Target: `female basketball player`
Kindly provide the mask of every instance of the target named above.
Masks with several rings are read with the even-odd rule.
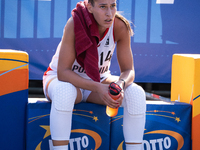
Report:
[[[145,123],[146,100],[145,93],[141,87],[133,83],[135,74],[134,70],[132,53],[130,45],[130,39],[132,32],[130,25],[126,19],[117,13],[116,8],[116,0],[85,0],[84,2],[80,2],[72,12],[72,16],[66,24],[61,42],[58,46],[55,54],[53,57],[48,69],[45,73],[43,78],[44,92],[47,98],[52,101],[52,104],[50,116],[50,127],[54,150],[68,150],[68,145],[70,136],[72,116],[72,113],[74,105],[81,102],[87,102],[106,105],[112,108],[124,107],[123,127],[123,131],[127,150],[141,150]],[[116,51],[120,72],[120,76],[111,75],[109,70],[111,58],[115,48],[116,44]],[[114,100],[108,94],[109,86],[111,82],[116,82],[114,83],[122,88],[120,99]]]

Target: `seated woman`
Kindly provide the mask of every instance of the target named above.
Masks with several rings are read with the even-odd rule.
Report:
[[[134,69],[132,52],[130,44],[130,38],[133,33],[129,23],[125,18],[117,13],[116,6],[116,0],[86,0],[83,2],[79,2],[76,7],[72,12],[72,17],[67,21],[61,42],[58,46],[55,54],[53,57],[48,69],[45,73],[43,79],[44,91],[47,98],[52,101],[50,117],[50,127],[54,150],[68,150],[68,146],[71,129],[72,113],[74,105],[81,102],[86,102],[106,105],[112,108],[124,107],[123,126],[123,131],[127,150],[141,150],[145,123],[146,99],[144,90],[139,86],[133,83],[135,74]],[[111,75],[110,71],[109,71],[111,58],[114,52],[115,46],[120,72],[120,76]],[[121,95],[117,100],[113,100],[108,93],[110,83],[114,82],[121,88]]]

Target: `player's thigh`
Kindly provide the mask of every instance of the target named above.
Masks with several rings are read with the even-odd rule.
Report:
[[[82,100],[82,93],[80,89],[79,88],[75,88],[77,89],[77,96],[75,102],[75,104],[77,104],[81,102]]]
[[[54,90],[56,86],[60,88],[63,88],[70,85],[68,84],[70,83],[64,82],[62,82],[57,79],[58,78],[53,78],[52,81],[51,79],[45,88],[46,90],[46,95],[49,100],[52,101],[52,100],[53,95],[58,94],[54,92],[56,91]],[[75,87],[77,91],[76,100],[75,99],[75,104],[80,103],[82,99],[82,94],[80,89]],[[60,83],[66,83],[64,84],[58,84]],[[61,93],[63,92],[59,93],[59,94],[63,94]],[[61,86],[65,86],[63,87]]]

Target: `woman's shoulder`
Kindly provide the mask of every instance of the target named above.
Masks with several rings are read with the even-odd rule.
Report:
[[[115,17],[114,28],[117,29],[121,29],[122,28],[127,29],[125,22],[121,19],[117,17]]]
[[[74,37],[74,22],[72,17],[70,18],[69,18],[64,28],[63,37]]]
[[[70,28],[70,29],[74,29],[74,24],[73,17],[70,17],[67,22],[65,26],[65,29]]]

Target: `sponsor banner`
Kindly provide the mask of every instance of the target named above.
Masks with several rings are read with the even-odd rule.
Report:
[[[191,148],[191,106],[190,104],[180,103],[167,103],[165,104],[147,104],[146,119],[146,124],[144,133],[143,148],[145,150],[180,150],[178,149],[185,150],[190,150]],[[123,108],[120,108],[117,116],[113,118],[112,119],[110,123],[111,125],[111,150],[125,150],[125,146],[122,129],[123,125],[122,119],[123,117]]]
[[[100,149],[109,149],[110,130],[109,119],[105,112],[105,107],[100,105],[92,104],[87,103],[87,104],[80,103],[80,104],[75,105],[73,112],[72,125],[71,135],[69,143],[69,150],[79,150],[84,149],[82,150],[89,149],[93,150]],[[27,127],[26,149],[29,150],[37,149],[38,150],[47,150],[52,149],[52,144],[50,131],[49,124],[49,120],[50,110],[51,104],[47,102],[40,103],[29,103],[27,111],[28,114]]]
[[[189,104],[177,102],[175,103],[171,103],[167,102],[165,103],[153,104],[152,102],[147,104],[146,119],[146,124],[144,134],[143,146],[144,150],[159,150],[176,149],[187,150],[191,149],[191,105]],[[123,108],[119,108],[118,115],[109,120],[105,113],[105,107],[103,106],[92,104],[87,103],[87,104],[82,103],[74,106],[72,129],[69,146],[71,150],[84,149],[100,149],[121,150],[125,150],[125,145],[122,128],[123,128],[122,117],[123,119]],[[50,103],[43,102],[41,103],[29,103],[28,106],[27,136],[27,150],[37,149],[38,150],[45,150],[52,149],[52,145],[50,133],[49,124]]]
[[[123,133],[123,109],[124,108],[120,107],[119,106],[118,113],[114,118],[113,116],[110,122],[111,128],[111,133],[110,137],[111,135],[110,144],[110,150],[125,150],[125,145]]]

